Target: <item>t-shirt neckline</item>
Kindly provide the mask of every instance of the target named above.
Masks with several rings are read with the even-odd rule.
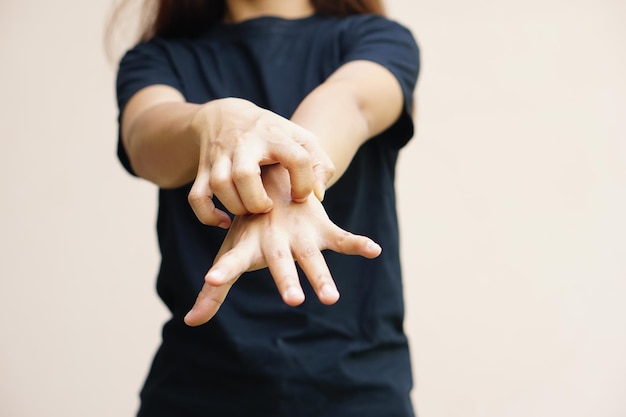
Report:
[[[296,27],[300,28],[304,25],[320,18],[320,14],[314,13],[310,15],[298,18],[288,18],[272,15],[266,15],[244,20],[244,21],[228,23],[222,22],[217,23],[214,28],[213,33],[222,33],[226,34],[231,33],[238,33],[252,31],[269,31],[274,32]]]

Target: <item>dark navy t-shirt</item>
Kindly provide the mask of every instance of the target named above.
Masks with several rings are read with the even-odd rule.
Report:
[[[394,126],[364,144],[341,179],[326,194],[324,205],[332,221],[346,230],[371,237],[383,247],[382,255],[372,260],[325,251],[325,257],[342,296],[334,306],[321,305],[304,276],[300,276],[307,299],[302,306],[293,308],[284,304],[267,269],[244,274],[233,287],[221,309],[210,322],[197,328],[187,327],[181,319],[191,307],[226,233],[222,229],[201,225],[186,201],[190,186],[160,191],[157,229],[162,258],[157,284],[158,293],[172,313],[172,319],[164,326],[163,340],[143,389],[140,416],[186,417],[197,416],[316,417],[407,417],[413,415],[409,394],[412,384],[408,345],[402,328],[404,315],[394,183],[395,166],[399,149],[414,135],[410,109],[419,67],[418,47],[407,28],[380,16],[362,15],[341,19],[316,16],[291,21],[275,17],[262,17],[235,24],[221,24],[195,39],[152,39],[131,49],[120,63],[117,85],[120,112],[134,93],[148,85],[163,84],[177,88],[190,103],[202,103],[222,97],[240,97],[289,118],[303,98],[346,61],[371,60],[384,66],[396,76],[403,90],[406,108]],[[126,168],[133,173],[121,142],[118,155]]]

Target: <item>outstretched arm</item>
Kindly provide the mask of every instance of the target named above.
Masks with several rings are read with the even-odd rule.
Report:
[[[261,184],[260,166],[279,163],[289,170],[292,198],[301,202],[313,189],[320,200],[326,187],[331,185],[339,178],[362,143],[387,127],[398,117],[402,107],[402,94],[396,78],[380,65],[366,61],[354,61],[343,66],[304,100],[289,121],[245,100],[232,98],[212,101],[202,105],[187,103],[179,91],[169,86],[155,85],[145,88],[134,94],[125,107],[121,121],[121,137],[133,168],[137,174],[164,188],[172,188],[194,181],[189,200],[199,219],[206,224],[228,227],[230,220],[226,213],[217,210],[212,201],[213,194],[217,195],[228,210],[235,214],[262,213],[271,209],[272,203]]]
[[[354,61],[343,65],[322,84],[314,90],[305,98],[292,116],[291,120],[310,131],[319,139],[321,147],[327,152],[335,167],[334,173],[327,183],[327,189],[342,176],[360,146],[369,139],[390,127],[399,117],[403,108],[404,98],[399,82],[391,72],[379,64],[369,61]]]
[[[313,134],[300,126],[246,100],[231,98],[215,100],[202,105],[186,103],[182,95],[174,88],[162,85],[154,85],[141,90],[131,98],[124,110],[121,122],[122,140],[133,168],[138,175],[151,181],[163,188],[173,188],[195,181],[188,199],[199,219],[205,224],[229,227],[230,219],[226,213],[216,209],[212,201],[214,193],[233,214],[261,213],[271,210],[272,203],[261,183],[260,166],[279,163],[289,171],[291,195],[295,201],[303,201],[313,189],[321,199],[326,180],[332,174],[333,166]]]

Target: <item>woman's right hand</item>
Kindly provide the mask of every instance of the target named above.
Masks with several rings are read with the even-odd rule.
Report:
[[[191,121],[191,129],[195,134],[200,150],[197,174],[189,195],[189,202],[197,217],[202,223],[226,228],[230,226],[230,216],[216,208],[212,200],[215,195],[232,214],[266,213],[272,209],[273,202],[268,195],[261,180],[261,167],[266,165],[281,164],[289,173],[292,199],[297,202],[304,201],[313,191],[319,200],[323,199],[326,184],[334,172],[333,164],[312,133],[287,119],[245,100],[232,98],[211,101],[200,108]]]

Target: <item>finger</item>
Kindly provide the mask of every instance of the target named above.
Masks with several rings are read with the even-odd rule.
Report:
[[[296,259],[312,286],[321,302],[328,305],[333,304],[339,299],[339,293],[333,280],[325,260],[317,245],[312,242],[305,242],[298,242],[298,246],[294,248],[294,252]]]
[[[314,194],[319,201],[321,202],[323,201],[325,197],[326,187],[325,182],[324,182],[316,176],[316,180],[314,186]]]
[[[212,200],[213,196],[209,184],[209,176],[208,171],[200,170],[196,178],[188,195],[188,201],[197,218],[205,225],[209,225],[218,226],[225,229],[230,226],[231,220],[228,214],[216,208]]]
[[[216,314],[233,284],[251,266],[253,257],[250,251],[250,247],[246,242],[242,242],[237,246],[223,253],[221,248],[217,256],[217,260],[205,276],[205,283],[194,305],[190,311],[185,317],[184,322],[191,326],[195,326],[206,323],[209,320]]]
[[[311,159],[314,178],[313,192],[319,201],[323,201],[327,183],[332,179],[335,172],[335,167],[332,161],[326,152],[322,147],[318,139],[309,131],[301,127],[296,125],[297,142],[308,152]]]
[[[212,191],[219,199],[226,208],[232,213],[236,215],[240,215],[248,213],[240,198],[232,178],[232,164],[230,158],[221,158],[214,162],[211,171],[209,184]]]
[[[233,284],[227,284],[219,286],[215,286],[205,283],[196,300],[194,305],[184,318],[184,322],[190,326],[198,326],[207,322],[212,318],[213,318],[223,303],[232,285]]]
[[[268,149],[272,158],[280,163],[289,172],[291,187],[291,196],[294,201],[298,202],[302,202],[306,200],[313,190],[315,180],[311,158],[307,150],[296,141],[290,138],[271,143]]]
[[[334,225],[333,229],[325,236],[325,243],[324,247],[339,253],[350,255],[359,255],[370,259],[375,258],[382,252],[382,248],[375,242],[366,236],[356,235],[346,231]]]
[[[325,152],[318,146],[315,150],[311,150],[310,153],[313,161],[314,187],[314,193],[319,201],[323,201],[327,185],[333,177],[335,170],[334,164]]]
[[[232,177],[240,198],[247,211],[251,213],[267,213],[272,209],[273,201],[268,197],[261,178],[260,157],[260,153],[248,148],[234,154],[232,165]]]
[[[265,243],[263,247],[263,254],[266,260],[269,270],[284,301],[287,305],[294,306],[300,305],[304,301],[305,297],[300,284],[299,278],[293,257],[289,248],[288,242],[277,237],[271,236]]]
[[[205,283],[215,286],[221,286],[232,282],[237,279],[245,272],[256,268],[259,263],[260,254],[255,251],[251,244],[244,240],[240,242],[233,248],[229,250],[222,255],[218,254],[217,260],[205,276]]]

